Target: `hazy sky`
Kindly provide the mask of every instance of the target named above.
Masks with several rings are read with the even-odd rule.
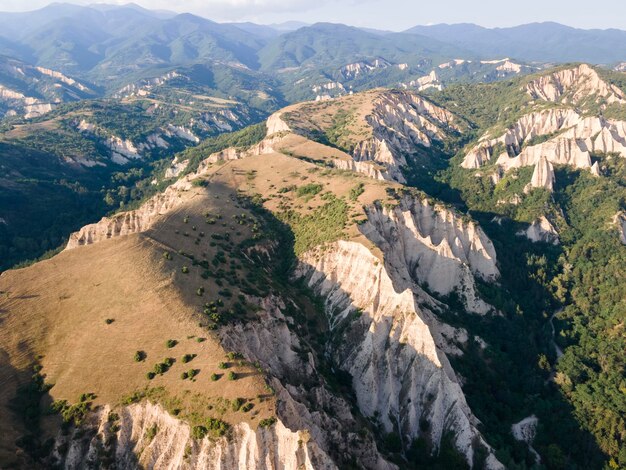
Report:
[[[259,23],[269,23],[296,20],[311,23],[321,21],[344,23],[359,26],[400,31],[417,24],[470,22],[486,26],[508,26],[537,21],[555,21],[575,27],[588,28],[613,28],[626,29],[626,0],[605,0],[597,4],[579,0],[526,0],[519,2],[500,0],[431,0],[425,1],[409,0],[214,0],[135,0],[136,3],[151,9],[161,9],[194,13],[218,21],[251,21]],[[0,11],[22,11],[40,8],[48,4],[50,0],[0,0]],[[94,0],[69,0],[68,3],[87,4],[94,3]],[[102,3],[125,4],[129,0],[110,0]]]

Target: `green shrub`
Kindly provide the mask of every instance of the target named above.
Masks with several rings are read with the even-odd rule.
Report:
[[[254,406],[254,404],[249,402],[244,405],[243,404],[242,410],[243,412],[247,412],[251,410]]]
[[[183,363],[187,363],[194,359],[196,356],[196,354],[186,354],[182,357],[181,362]]]
[[[154,424],[148,428],[145,433],[145,439],[149,442],[153,440],[156,435],[158,431],[158,428],[156,424]]]
[[[231,402],[232,410],[235,412],[239,411],[242,406],[244,403],[244,399],[242,398],[236,398]]]
[[[233,371],[229,371],[227,375],[227,378],[230,380],[235,380],[237,379],[237,375]]]
[[[175,347],[178,343],[178,341],[173,339],[168,339],[166,342],[166,346],[167,348],[171,348]]]
[[[145,360],[147,356],[145,352],[140,350],[138,350],[134,355],[134,361],[137,362],[141,362]]]
[[[211,381],[215,381],[219,380],[220,376],[220,375],[213,373],[212,373],[210,377]]]
[[[259,426],[262,427],[269,427],[276,423],[277,421],[276,417],[272,416],[272,417],[264,419],[263,419],[259,422]]]
[[[309,183],[311,184],[304,185],[298,188],[296,192],[297,197],[302,197],[306,202],[319,193],[323,188],[322,184]]]
[[[146,373],[146,376],[148,380],[152,380],[155,376],[156,374],[154,373],[156,372],[150,371]]]
[[[112,324],[115,320],[111,318],[107,318],[106,320],[105,318],[105,323],[108,325]]]
[[[218,365],[219,368],[222,369],[227,369],[229,367],[228,363],[224,362],[220,362]]]
[[[187,266],[183,266],[181,269],[181,272],[184,274],[188,274],[189,272],[189,268]]]
[[[356,201],[360,195],[364,193],[364,184],[361,182],[351,189],[349,193],[349,199],[353,201]]]

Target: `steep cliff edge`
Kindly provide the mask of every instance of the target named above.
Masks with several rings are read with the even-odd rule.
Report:
[[[234,469],[238,468],[278,470],[320,469],[329,470],[338,468],[305,432],[294,432],[286,428],[280,420],[268,427],[259,427],[255,430],[245,423],[236,426],[225,436],[217,438],[193,438],[191,426],[173,417],[160,406],[146,402],[112,410],[107,406],[90,416],[89,421],[68,436],[59,433],[53,453],[61,467],[66,469],[81,468],[98,468],[103,461],[115,462],[116,468],[128,470],[138,468],[165,469],[175,468],[186,469]]]
[[[365,209],[369,220],[359,226],[360,231],[384,252],[386,261],[397,272],[408,276],[414,281],[442,295],[457,291],[465,301],[468,309],[478,313],[486,313],[491,308],[479,299],[475,289],[474,275],[488,282],[494,282],[499,276],[494,247],[489,239],[475,223],[464,221],[451,210],[431,203],[427,200],[404,196],[395,208],[389,209],[376,204]]]
[[[604,81],[592,67],[586,64],[582,64],[576,67],[560,70],[533,80],[526,85],[526,91],[533,98],[553,102],[559,102],[577,104],[590,99],[603,99],[608,104],[618,103],[622,104],[626,103],[626,99],[622,91],[617,87]]]
[[[397,431],[404,445],[420,437],[428,440],[438,447],[444,434],[450,431],[455,435],[455,444],[471,463],[476,446],[486,446],[475,427],[477,422],[466,403],[457,379],[435,338],[439,338],[437,322],[427,305],[437,304],[416,285],[407,280],[399,280],[405,286],[399,289],[388,274],[389,266],[380,262],[367,248],[358,243],[341,241],[324,250],[313,251],[302,257],[297,274],[306,279],[307,284],[325,299],[326,314],[331,327],[339,333],[330,352],[340,367],[350,373],[360,409],[365,415],[379,420],[388,432]],[[491,454],[488,460],[488,468],[502,468]],[[431,423],[426,432],[419,424],[424,421]]]

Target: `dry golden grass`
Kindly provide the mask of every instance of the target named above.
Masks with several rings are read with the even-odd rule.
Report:
[[[117,404],[125,396],[148,387],[164,387],[166,391],[161,397],[182,408],[182,416],[197,410],[199,401],[207,417],[218,417],[232,424],[243,421],[253,423],[274,414],[274,401],[256,398],[268,394],[262,374],[250,365],[228,360],[214,333],[205,328],[210,323],[200,312],[203,303],[217,298],[217,285],[201,278],[199,267],[192,267],[189,259],[176,253],[179,248],[201,260],[203,252],[211,256],[210,233],[232,231],[234,240],[241,240],[250,235],[243,226],[231,231],[231,214],[244,212],[230,201],[231,192],[214,184],[213,191],[200,188],[185,193],[186,202],[175,211],[169,214],[149,232],[112,239],[64,252],[51,259],[24,269],[7,272],[0,277],[0,343],[3,347],[0,362],[0,461],[7,461],[14,440],[24,432],[7,407],[8,400],[15,395],[17,383],[29,378],[31,368],[38,358],[47,382],[55,384],[50,391],[51,400],[65,399],[74,404],[81,393],[94,392],[97,396],[93,404]],[[176,358],[176,362],[168,372],[149,381],[145,374],[166,357]],[[234,412],[227,406],[222,410],[224,402],[239,397],[251,401],[255,405],[251,413]],[[204,224],[206,211],[213,213],[220,211],[227,226]],[[194,381],[181,379],[181,373],[190,369],[200,370]],[[188,230],[194,234],[202,230],[207,234],[199,245],[194,238],[182,235]],[[145,351],[146,359],[140,363],[134,360],[135,351]],[[184,354],[195,354],[196,358],[185,364],[180,360]],[[226,372],[234,370],[239,378],[234,381],[227,380]],[[168,339],[178,340],[178,344],[172,348],[165,346]],[[205,289],[204,296],[198,296],[195,291],[201,284]],[[173,252],[171,261],[162,257],[165,250]],[[218,367],[219,362],[229,362],[229,369],[223,370]],[[182,265],[191,267],[188,274],[181,274]],[[213,372],[222,376],[214,382],[210,377]],[[197,231],[190,229],[195,222]]]
[[[206,177],[208,186],[180,192],[185,202],[164,216],[148,231],[74,249],[25,269],[5,273],[0,279],[0,434],[0,462],[12,456],[14,440],[24,432],[7,406],[19,382],[27,381],[34,363],[40,363],[47,382],[54,383],[49,398],[76,402],[80,394],[92,392],[97,395],[93,405],[119,404],[123,397],[148,388],[163,387],[163,391],[149,392],[150,399],[163,401],[170,408],[180,408],[182,418],[204,410],[207,417],[218,417],[232,424],[243,421],[254,423],[275,413],[275,401],[269,396],[262,374],[249,365],[228,361],[215,333],[206,328],[213,323],[202,312],[204,303],[217,299],[219,289],[215,277],[202,278],[204,268],[192,262],[212,261],[218,249],[225,253],[224,270],[240,263],[232,247],[250,238],[255,216],[239,204],[235,192],[264,195],[266,208],[275,213],[288,209],[307,215],[324,204],[322,194],[330,192],[347,202],[349,220],[342,237],[370,245],[358,230],[357,222],[365,218],[362,206],[377,200],[390,202],[385,190],[396,185],[312,163],[301,158],[323,161],[343,157],[341,151],[291,135],[281,143],[280,152],[212,165]],[[297,196],[297,191],[278,192],[281,188],[311,184],[321,184],[323,191],[307,200]],[[151,380],[146,379],[146,373],[168,356],[177,360],[169,371]],[[233,412],[226,401],[243,397],[255,405],[251,413]],[[238,285],[231,285],[232,298],[224,298],[224,310],[232,306],[240,292]],[[181,379],[181,373],[192,368],[200,371],[194,381]],[[364,192],[355,200],[350,199],[350,190],[363,183]],[[222,239],[213,240],[212,234],[222,235],[230,233],[231,247]],[[224,375],[233,369],[241,378],[230,382]],[[134,360],[135,351],[145,351],[146,359],[140,363]],[[181,359],[184,354],[196,354],[191,362],[183,364]],[[217,365],[223,361],[232,363],[232,369],[222,370]],[[169,338],[179,343],[173,349],[165,346]],[[247,224],[240,225],[237,218],[246,213]],[[238,266],[236,275],[245,277],[245,267]],[[223,374],[217,382],[210,379],[211,373]],[[216,220],[214,224],[206,224],[207,215]],[[203,295],[196,294],[199,287],[204,289]]]

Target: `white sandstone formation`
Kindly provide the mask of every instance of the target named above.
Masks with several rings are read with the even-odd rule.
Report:
[[[278,112],[273,114],[268,118],[266,122],[267,130],[267,136],[270,136],[276,133],[285,132],[290,132],[291,130],[287,123],[282,119],[282,113]]]
[[[338,344],[332,353],[341,368],[351,373],[360,411],[367,416],[378,416],[381,423],[387,431],[399,429],[403,439],[412,439],[420,434],[419,422],[422,418],[432,423],[428,432],[433,443],[438,446],[444,431],[454,431],[457,446],[471,463],[473,453],[472,442],[478,440],[487,448],[475,427],[477,422],[466,403],[458,381],[443,351],[437,345],[431,328],[436,329],[435,320],[423,304],[436,305],[435,301],[415,284],[401,278],[390,277],[387,268],[364,245],[353,242],[339,241],[321,250],[313,250],[302,257],[298,272],[315,291],[324,298],[329,323],[334,330],[342,323],[348,324],[349,330]],[[491,454],[488,461],[488,468],[503,468]],[[362,312],[355,320],[354,312]]]
[[[63,83],[76,88],[82,91],[91,91],[90,89],[72,78],[68,77],[60,72],[53,70],[37,66],[35,67],[37,71],[44,75],[57,79]]]
[[[171,165],[166,169],[164,176],[165,179],[174,178],[179,176],[185,169],[189,163],[189,159],[179,161],[177,156],[172,161]]]
[[[623,93],[619,88],[604,81],[593,68],[585,63],[573,68],[560,70],[533,80],[526,85],[526,92],[534,99],[540,99],[545,101],[578,104],[592,97],[605,99],[608,104],[618,103],[625,104],[626,100]]]
[[[619,234],[621,243],[626,245],[626,212],[619,212],[613,217],[613,222],[617,227]]]
[[[535,165],[530,184],[530,187],[535,188],[544,188],[551,192],[553,191],[555,179],[554,170],[553,165],[549,162],[545,156],[541,156]]]
[[[591,174],[595,176],[599,176],[601,175],[598,162],[597,160],[592,166],[590,169]]]
[[[169,123],[166,128],[168,135],[177,137],[184,140],[187,140],[193,143],[198,143],[200,140],[191,130],[183,126],[176,126]]]
[[[235,426],[230,435],[213,440],[207,437],[203,439],[192,439],[190,426],[168,414],[161,406],[144,402],[115,410],[120,419],[115,424],[120,427],[116,432],[108,418],[111,410],[107,405],[93,415],[89,424],[68,436],[59,433],[54,451],[64,469],[87,468],[102,456],[108,454],[114,459],[115,467],[122,470],[131,470],[139,467],[160,470],[176,468],[218,470],[229,469],[268,470],[333,470],[337,467],[326,453],[322,451],[313,439],[307,439],[304,430],[290,431],[280,420],[270,427],[253,429],[247,424],[242,423]],[[91,438],[84,438],[86,428],[93,428],[97,433],[91,433]],[[156,429],[153,439],[147,437],[151,429]],[[67,452],[60,453],[61,447],[67,447]]]
[[[400,83],[404,88],[413,87],[417,88],[419,92],[426,90],[430,88],[434,88],[442,91],[443,87],[435,70],[433,70],[427,75],[411,81],[407,83]]]
[[[591,153],[616,153],[626,159],[626,122],[605,119],[604,117],[584,117],[571,109],[551,109],[525,115],[521,118],[501,136],[492,139],[489,135],[484,137],[472,148],[467,152],[461,166],[468,169],[477,169],[496,158],[496,163],[503,172],[520,167],[534,165],[544,156],[552,164],[567,165],[583,169],[591,169]],[[542,136],[548,136],[546,141],[533,145],[526,145],[530,140]],[[494,156],[494,151],[499,147],[505,148],[503,152]]]
[[[555,228],[545,216],[542,216],[533,222],[526,230],[522,230],[517,233],[517,235],[524,236],[533,242],[539,242],[550,243],[557,246],[560,242],[558,233]]]
[[[492,243],[476,223],[463,220],[451,210],[439,205],[432,205],[428,200],[404,197],[396,208],[388,209],[376,204],[366,209],[368,221],[360,226],[360,231],[385,253],[385,262],[396,271],[406,271],[413,281],[443,295],[458,291],[470,311],[478,313],[487,313],[491,308],[478,297],[475,288],[474,275],[488,282],[493,282],[500,276],[496,264],[496,254]]]
[[[372,137],[358,143],[352,153],[355,162],[373,162],[379,164],[386,169],[380,172],[384,178],[403,183],[406,182],[401,170],[407,163],[405,156],[415,153],[417,147],[431,147],[434,140],[442,140],[449,129],[458,130],[454,116],[449,112],[418,95],[408,92],[400,91],[382,93],[375,99],[371,113],[364,118],[372,130]]]
[[[535,415],[531,415],[512,425],[511,431],[515,439],[528,444],[530,450],[535,457],[535,460],[538,465],[541,461],[540,456],[532,446],[534,440],[536,435],[537,428],[539,421]]]
[[[69,250],[84,245],[88,245],[112,238],[140,232],[147,230],[153,226],[161,216],[180,204],[183,200],[177,186],[173,185],[169,187],[162,193],[155,195],[135,210],[120,213],[110,217],[103,217],[99,222],[82,227],[79,231],[71,234],[65,250]]]

